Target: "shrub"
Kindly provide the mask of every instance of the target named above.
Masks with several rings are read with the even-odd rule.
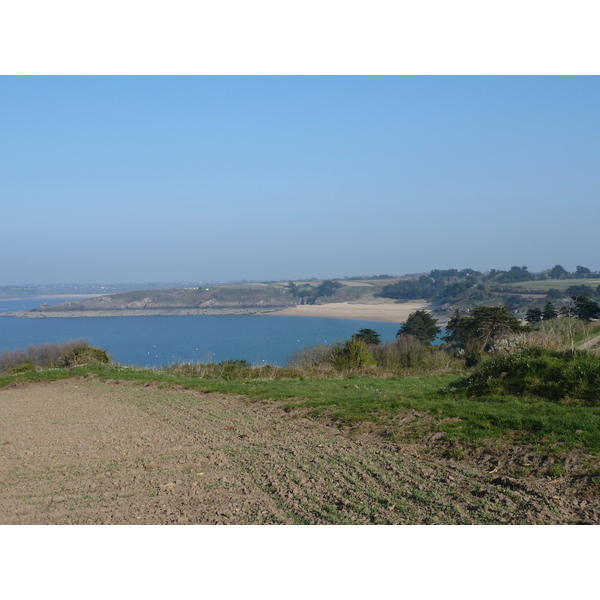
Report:
[[[392,371],[397,372],[413,368],[423,363],[427,354],[427,349],[425,344],[413,335],[405,334],[398,338],[393,342],[386,343],[382,348],[375,351],[375,357],[378,365],[383,368]]]
[[[430,346],[422,342],[412,335],[403,335],[392,342],[388,342],[384,346],[371,349],[377,364],[380,368],[395,374],[420,374],[437,375],[450,372],[458,372],[462,370],[462,363],[449,352],[439,347]]]
[[[31,345],[25,350],[21,349],[3,352],[0,356],[0,372],[10,372],[14,373],[35,370],[39,368],[68,367],[88,363],[110,363],[110,358],[105,350],[92,347],[85,341],[75,340],[60,344],[52,343],[35,346]]]
[[[332,369],[338,352],[342,345],[341,341],[330,345],[320,344],[310,347],[301,348],[293,352],[286,362],[286,366],[303,370],[308,369],[319,368]]]
[[[462,362],[443,348],[428,346],[411,335],[404,335],[395,340],[381,345],[367,345],[355,336],[349,341],[330,346],[320,345],[296,351],[287,362],[288,366],[313,375],[324,374],[331,375],[331,370],[344,371],[365,370],[369,375],[390,376],[414,374],[423,375],[438,375],[451,372],[459,373],[464,371]]]
[[[591,353],[584,351],[555,351],[538,348],[530,348],[525,350],[483,362],[463,384],[468,395],[505,394],[541,397],[550,400],[580,399],[591,405],[600,405],[600,360]]]
[[[233,366],[243,368],[249,368],[253,365],[248,361],[244,359],[230,359],[226,360],[220,362],[219,365],[228,367],[229,366]]]
[[[72,349],[60,357],[55,366],[66,368],[84,364],[95,363],[109,364],[111,360],[108,354],[105,350],[89,346],[87,342],[83,342],[78,344]]]
[[[356,338],[354,338],[345,342],[343,346],[337,349],[333,364],[334,368],[338,370],[351,370],[360,369],[370,365],[374,365],[375,361],[369,350],[369,348],[366,343]]]

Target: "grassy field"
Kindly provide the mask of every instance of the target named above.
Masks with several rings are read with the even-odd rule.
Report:
[[[393,441],[417,440],[435,433],[446,444],[472,446],[503,438],[516,443],[528,444],[543,453],[557,453],[574,450],[595,454],[600,453],[600,407],[576,402],[558,401],[490,394],[479,397],[466,397],[461,385],[463,378],[452,375],[417,377],[278,378],[272,368],[266,379],[211,379],[187,376],[174,372],[110,365],[90,365],[64,369],[53,369],[0,376],[0,387],[21,382],[92,376],[105,380],[135,381],[141,384],[170,385],[207,392],[219,392],[279,403],[287,412],[336,423],[341,426],[362,429],[366,428]]]
[[[515,288],[522,288],[528,290],[545,291],[552,289],[565,290],[571,286],[582,285],[590,286],[594,290],[600,283],[600,279],[567,279],[559,280],[555,279],[541,280],[523,281],[515,283],[498,284],[498,287]]]

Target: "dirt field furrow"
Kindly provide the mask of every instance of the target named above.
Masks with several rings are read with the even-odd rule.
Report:
[[[119,383],[104,383],[91,379],[28,385],[0,391],[0,524],[368,524],[549,523],[582,522],[582,516],[560,500],[480,470],[414,454],[369,436],[350,436],[340,430],[300,417],[294,418],[269,402],[254,402],[238,397]],[[588,511],[586,519],[596,523],[597,511]]]

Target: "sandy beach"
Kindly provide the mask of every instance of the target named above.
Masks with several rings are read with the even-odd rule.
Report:
[[[417,310],[429,310],[426,302],[420,301],[400,303],[392,302],[368,303],[332,303],[320,305],[299,305],[270,313],[273,316],[317,317],[394,322],[404,322],[409,314]]]

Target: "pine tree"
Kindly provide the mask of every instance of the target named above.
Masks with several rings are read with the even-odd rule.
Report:
[[[410,314],[405,322],[400,328],[397,333],[397,337],[404,335],[413,335],[419,340],[425,343],[430,344],[441,331],[441,328],[437,326],[437,320],[430,315],[426,310],[419,310]]]

